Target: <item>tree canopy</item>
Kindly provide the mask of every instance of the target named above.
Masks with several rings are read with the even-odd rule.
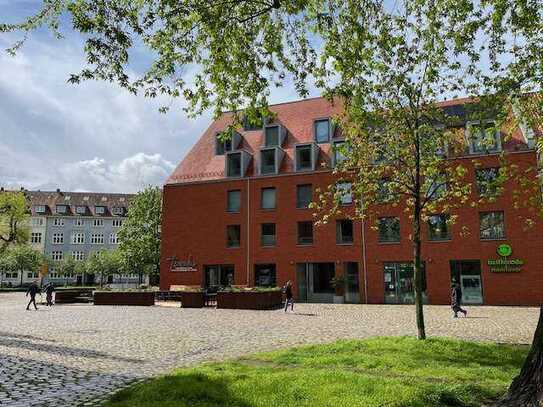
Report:
[[[23,192],[3,191],[0,194],[0,253],[10,244],[19,244],[27,242],[29,237],[28,227],[27,223],[29,218],[29,211],[27,201]]]

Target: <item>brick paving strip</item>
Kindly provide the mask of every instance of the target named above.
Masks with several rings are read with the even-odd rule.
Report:
[[[257,352],[306,344],[331,342],[340,339],[361,338],[386,335],[415,335],[414,311],[412,306],[371,305],[295,304],[295,314],[282,311],[256,311],[197,309],[183,309],[176,307],[119,307],[83,305],[64,305],[51,308],[42,307],[37,311],[26,311],[24,293],[1,293],[0,298],[0,406],[73,406],[96,405],[113,392],[135,381],[166,372],[174,368],[211,360],[222,360]],[[468,307],[468,318],[452,319],[449,306],[427,306],[425,310],[428,336],[445,336],[505,343],[530,343],[540,311],[536,308],[516,307]]]

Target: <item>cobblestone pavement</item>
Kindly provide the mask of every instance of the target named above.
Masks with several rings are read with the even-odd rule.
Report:
[[[125,307],[78,305],[61,305],[50,308],[42,307],[37,311],[25,311],[25,299],[22,293],[0,294],[0,406],[68,406],[95,405],[108,394],[134,381],[153,375],[166,372],[175,367],[210,360],[217,360],[255,352],[310,343],[330,342],[342,338],[359,338],[383,335],[415,335],[414,310],[412,306],[370,305],[296,304],[294,313],[278,311],[257,311],[198,309],[182,309],[178,307]],[[468,318],[452,319],[449,306],[426,306],[425,310],[428,336],[447,336],[501,342],[530,343],[537,321],[538,309],[519,307],[468,307]]]

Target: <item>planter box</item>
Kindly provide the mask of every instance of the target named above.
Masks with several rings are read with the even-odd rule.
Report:
[[[155,304],[155,292],[129,292],[131,291],[119,292],[113,291],[111,292],[103,291],[94,292],[94,305],[120,305],[143,306],[151,306]]]
[[[79,289],[74,289],[66,290],[60,289],[54,292],[54,300],[55,304],[80,303],[88,303],[92,301],[92,290],[86,289],[77,290]]]
[[[282,305],[282,293],[278,291],[262,292],[248,291],[246,292],[217,292],[217,308],[230,309],[239,309],[264,310],[280,308]]]
[[[204,292],[180,292],[180,300],[183,308],[200,308],[204,307]]]

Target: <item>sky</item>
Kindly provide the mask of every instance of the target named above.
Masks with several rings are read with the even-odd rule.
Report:
[[[84,65],[81,35],[72,31],[68,24],[60,29],[65,38],[58,40],[46,29],[33,33],[15,58],[3,51],[21,37],[0,33],[0,186],[10,189],[23,187],[27,189],[105,192],[136,192],[147,185],[161,185],[211,122],[210,112],[191,120],[183,113],[183,100],[177,99],[167,114],[158,113],[158,108],[165,102],[132,95],[115,84],[103,82],[87,82],[77,85],[67,83],[70,73],[77,73]],[[40,0],[0,0],[0,22],[15,22],[39,8]],[[272,93],[272,102],[280,102],[297,98],[293,90],[283,89]],[[144,65],[148,56],[141,49],[133,63]]]

